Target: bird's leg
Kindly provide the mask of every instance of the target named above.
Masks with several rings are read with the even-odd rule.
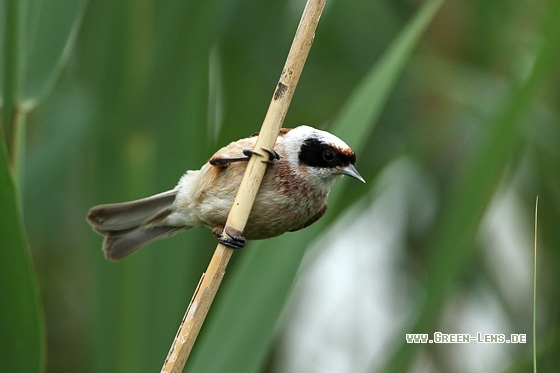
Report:
[[[229,226],[224,227],[218,226],[213,228],[212,232],[219,242],[228,247],[234,249],[238,249],[243,248],[246,244],[246,239],[242,236],[242,232],[239,231]],[[224,230],[228,237],[222,237]]]
[[[214,166],[224,166],[230,163],[236,162],[247,161],[249,160],[250,156],[251,155],[246,153],[247,148],[242,153],[246,156],[240,157],[224,157],[218,156],[212,157],[209,161],[210,164]]]

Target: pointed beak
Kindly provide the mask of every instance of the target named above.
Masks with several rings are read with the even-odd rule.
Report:
[[[365,183],[365,181],[363,178],[352,164],[349,164],[349,165],[343,168],[341,173],[348,176],[352,177]]]

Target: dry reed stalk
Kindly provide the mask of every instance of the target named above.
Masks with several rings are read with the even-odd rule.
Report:
[[[263,149],[273,149],[278,135],[281,128],[314,38],[315,31],[326,0],[308,0],[306,5],[278,83],[274,93],[264,120],[254,149],[260,153]],[[233,250],[219,243],[206,271],[203,275],[188,307],[164,364],[162,372],[178,373],[182,371],[221,282]],[[229,214],[226,225],[240,231],[244,229],[255,198],[267,166],[256,157],[251,157],[235,200]]]

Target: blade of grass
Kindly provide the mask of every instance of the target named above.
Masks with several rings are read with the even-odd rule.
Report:
[[[334,120],[330,128],[332,132],[340,135],[348,144],[361,144],[356,148],[361,148],[374,128],[377,119],[390,96],[390,92],[393,88],[404,67],[427,27],[445,0],[430,0],[423,5],[414,17],[399,34],[380,59],[364,78]]]
[[[45,335],[41,304],[38,293],[36,280],[24,230],[15,184],[9,169],[5,145],[0,142],[0,219],[0,237],[1,241],[0,254],[0,328],[2,335],[0,339],[0,372],[38,372],[43,370],[44,364],[44,351]]]
[[[538,212],[538,197],[537,195],[535,205],[534,230],[534,254],[533,261],[534,259],[533,268],[533,312],[532,327],[533,349],[533,372],[537,373],[537,357],[536,334],[536,318],[537,280],[537,244]]]
[[[80,28],[87,4],[87,0],[68,1],[64,0],[29,0],[29,20],[26,35],[26,59],[24,79],[21,98],[26,110],[30,110],[43,100],[53,88],[69,56]]]
[[[1,64],[2,68],[3,88],[2,96],[3,122],[3,126],[2,131],[7,148],[9,163],[13,169],[19,164],[16,159],[18,151],[16,147],[18,136],[18,126],[20,122],[21,113],[20,100],[25,58],[24,53],[25,24],[26,16],[27,2],[23,0],[5,0],[5,12],[4,39],[3,52]]]
[[[550,81],[550,77],[557,67],[560,51],[560,2],[556,2],[550,12],[548,21],[544,30],[544,40],[536,54],[536,58],[531,70],[522,83],[511,90],[510,95],[494,120],[487,126],[488,130],[479,148],[475,150],[463,171],[459,175],[454,187],[444,205],[436,232],[428,266],[427,297],[418,319],[412,330],[406,333],[430,333],[435,325],[441,313],[447,295],[458,279],[470,257],[472,244],[482,217],[503,175],[510,158],[517,150],[520,131],[523,117],[544,84]],[[402,337],[402,344],[386,365],[386,371],[403,372],[408,370],[418,349],[418,345],[411,344],[407,345]]]
[[[4,45],[0,53],[2,72],[2,89],[4,134],[8,148],[10,163],[15,172],[16,181],[18,181],[23,161],[25,130],[25,115],[51,90],[59,75],[72,47],[85,10],[86,0],[75,1],[70,4],[65,1],[51,1],[46,4],[41,0],[6,0],[5,14],[1,18],[5,19]]]
[[[381,58],[368,73],[353,93],[348,101],[334,120],[332,124],[332,132],[340,136],[360,154],[360,150],[366,148],[371,134],[375,128],[376,122],[400,75],[418,42],[444,2],[443,0],[430,0],[423,5],[414,17],[399,34]],[[343,188],[332,190],[329,200],[333,201],[343,198]],[[349,179],[341,182],[348,183]]]
[[[329,219],[324,218],[312,226],[298,233],[287,234],[270,241],[252,243],[245,254],[240,256],[238,266],[220,292],[217,302],[188,364],[188,370],[218,372],[224,371],[235,372],[261,371],[267,360],[268,353],[275,339],[275,332],[284,305],[288,298],[298,269],[308,244],[328,226]],[[358,154],[367,144],[368,133],[373,130],[374,123],[412,52],[426,28],[443,2],[442,0],[433,0],[426,3],[402,31],[381,59],[369,72],[347,102],[333,124],[332,132],[344,138]],[[334,216],[349,208],[340,198],[343,190],[340,186],[332,189],[328,214]],[[216,346],[220,346],[220,354],[216,355]],[[272,242],[277,249],[270,249]],[[360,193],[368,192],[365,187]]]
[[[18,0],[6,0],[4,18],[4,41],[2,59],[0,63],[2,67],[3,123],[2,129],[3,139],[0,143],[0,238],[2,242],[0,250],[0,295],[0,328],[2,335],[0,346],[2,353],[0,360],[0,371],[13,372],[40,372],[44,366],[44,343],[45,339],[43,315],[33,268],[24,229],[15,178],[19,163],[18,158],[19,153],[18,145],[21,138],[20,131],[24,118],[20,105],[22,75],[24,67],[24,55],[23,48],[26,2]]]

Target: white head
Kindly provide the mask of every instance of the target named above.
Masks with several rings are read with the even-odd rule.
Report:
[[[351,149],[346,143],[337,137],[325,131],[318,130],[308,126],[300,126],[291,130],[284,135],[284,146],[286,155],[293,169],[308,173],[310,175],[326,183],[330,187],[334,181],[343,175],[347,175],[355,178],[363,182],[365,182],[354,166],[356,159],[355,153]]]

